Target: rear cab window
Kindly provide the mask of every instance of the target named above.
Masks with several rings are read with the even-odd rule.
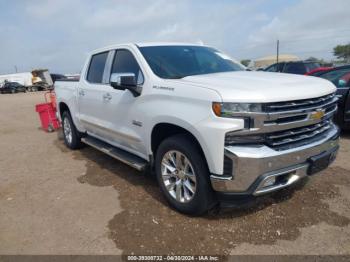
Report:
[[[110,52],[107,51],[105,52],[93,55],[92,56],[91,58],[87,76],[87,81],[91,83],[102,83],[104,71],[108,54]]]

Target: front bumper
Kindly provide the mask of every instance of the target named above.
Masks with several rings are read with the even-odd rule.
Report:
[[[324,139],[297,148],[281,151],[277,151],[267,146],[231,146],[225,147],[225,156],[232,160],[232,176],[211,175],[211,183],[214,190],[223,193],[238,194],[260,195],[278,190],[282,188],[287,187],[295,183],[307,175],[307,171],[310,165],[308,160],[312,157],[320,154],[324,152],[335,152],[339,146],[339,129],[335,126],[330,131]],[[274,185],[265,186],[267,180],[272,177],[276,177],[276,181]]]

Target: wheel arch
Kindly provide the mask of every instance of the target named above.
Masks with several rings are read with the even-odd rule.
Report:
[[[176,135],[183,134],[188,136],[194,143],[198,149],[204,159],[207,166],[209,169],[209,163],[202,144],[193,131],[188,130],[188,129],[173,123],[165,122],[160,122],[153,126],[151,133],[150,143],[151,149],[153,155],[153,159],[156,153],[158,148],[162,141],[163,141],[167,138]]]
[[[64,111],[69,111],[67,112],[71,113],[69,108],[67,104],[64,102],[59,102],[59,106],[58,106],[60,118],[61,116],[61,119]]]

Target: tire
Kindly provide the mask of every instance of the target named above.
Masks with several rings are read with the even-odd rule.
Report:
[[[161,190],[169,204],[179,212],[191,215],[202,215],[213,207],[216,203],[213,190],[212,190],[209,177],[209,171],[204,157],[194,142],[187,136],[181,134],[165,139],[160,145],[156,153],[155,167],[157,180]],[[176,159],[181,159],[178,166],[175,165]],[[161,173],[173,173],[170,175],[164,175]],[[166,188],[167,183],[169,190]],[[187,172],[182,172],[184,170]]]
[[[73,150],[77,149],[82,147],[81,139],[81,135],[76,128],[73,122],[70,114],[68,111],[64,111],[62,115],[62,125],[64,141],[67,147]]]
[[[11,92],[13,94],[17,93],[16,92],[16,90],[12,89]]]

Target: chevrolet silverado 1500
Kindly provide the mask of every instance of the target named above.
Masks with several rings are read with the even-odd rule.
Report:
[[[200,45],[165,43],[147,44],[123,44],[100,49],[91,53],[84,67],[79,81],[57,81],[55,87],[57,95],[58,114],[62,122],[65,144],[73,150],[85,143],[139,170],[152,168],[155,172],[160,188],[169,204],[181,212],[201,215],[217,203],[225,203],[243,196],[259,196],[290,186],[304,177],[312,175],[327,167],[335,158],[338,147],[339,130],[331,121],[337,109],[334,84],[322,79],[295,75],[245,71],[244,67],[216,49]]]

